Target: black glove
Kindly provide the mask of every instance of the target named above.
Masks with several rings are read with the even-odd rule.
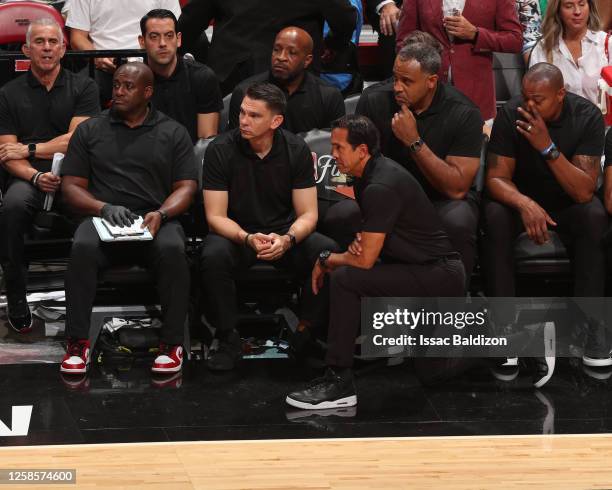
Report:
[[[112,225],[122,227],[130,227],[138,216],[126,207],[113,205],[109,204],[105,204],[101,211],[101,217]]]

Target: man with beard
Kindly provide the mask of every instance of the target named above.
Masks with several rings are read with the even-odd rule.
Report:
[[[147,50],[147,63],[155,75],[155,88],[152,101],[157,109],[184,125],[187,129],[194,143],[200,138],[209,138],[217,134],[219,122],[219,112],[223,107],[220,89],[215,75],[211,69],[200,63],[177,58],[177,50],[181,45],[181,33],[176,31],[177,19],[171,11],[164,9],[156,9],[148,12],[140,21],[141,33],[139,39],[140,47]]]
[[[323,50],[341,51],[350,40],[356,27],[357,13],[349,0],[271,0],[263,2],[259,0],[192,0],[184,5],[179,21],[179,30],[183,35],[183,49],[187,52],[192,52],[201,39],[205,29],[214,21],[214,27],[210,46],[207,50],[206,62],[216,73],[220,81],[223,94],[228,94],[243,80],[268,68],[270,52],[274,38],[280,29],[289,26],[297,26],[307,31],[313,40],[313,67],[316,72],[321,71],[320,60]],[[329,24],[331,33],[323,40],[323,28],[325,21]]]
[[[311,36],[305,31],[296,27],[287,27],[278,33],[274,42],[271,59],[271,70],[254,76],[239,84],[232,94],[229,116],[229,128],[237,128],[241,104],[247,88],[255,82],[269,82],[279,87],[285,94],[288,103],[282,128],[294,133],[302,133],[318,128],[330,128],[331,122],[345,114],[344,100],[340,91],[307,70],[313,59],[313,42]]]
[[[177,218],[189,209],[197,186],[196,162],[191,141],[185,128],[149,104],[153,91],[153,73],[145,64],[138,62],[123,65],[115,71],[113,81],[113,105],[110,111],[90,120],[75,133],[68,149],[63,168],[62,190],[66,204],[73,212],[85,217],[75,232],[66,278],[66,322],[67,352],[61,363],[61,372],[71,374],[85,374],[90,362],[89,332],[91,311],[95,297],[98,272],[116,263],[143,263],[151,269],[155,277],[162,308],[163,321],[160,350],[152,366],[153,373],[174,373],[181,370],[183,358],[183,335],[188,306],[190,280],[183,229]],[[144,217],[142,226],[148,228],[154,240],[122,243],[101,242],[91,217],[101,217],[115,227],[131,226],[138,215]]]

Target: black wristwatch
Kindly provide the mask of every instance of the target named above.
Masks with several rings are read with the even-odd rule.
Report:
[[[35,143],[30,143],[27,145],[28,153],[28,160],[32,161],[35,157],[36,150],[37,146]]]
[[[409,145],[408,146],[408,147],[412,153],[416,153],[421,150],[422,146],[423,148],[424,142],[423,140],[420,136],[419,139],[413,143]]]
[[[555,160],[560,157],[560,152],[556,145],[552,142],[551,145],[543,151],[541,153],[544,159],[548,161]]]
[[[325,250],[319,253],[319,263],[322,268],[326,268],[327,266],[326,264],[328,260],[332,253],[330,250]]]
[[[168,215],[166,211],[160,209],[155,211],[160,214],[161,218],[161,222],[162,224],[166,222],[168,219]]]
[[[291,248],[295,247],[297,243],[297,242],[296,238],[294,234],[290,232],[287,232],[286,235],[289,236],[290,240],[290,244]]]

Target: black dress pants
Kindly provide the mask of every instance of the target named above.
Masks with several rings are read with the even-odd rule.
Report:
[[[600,297],[604,295],[605,273],[605,255],[602,239],[608,225],[607,214],[599,198],[594,197],[589,203],[575,204],[561,210],[549,213],[558,226],[548,228],[556,231],[570,253],[574,277],[574,295],[578,297]],[[525,230],[519,212],[496,201],[486,200],[484,204],[485,236],[483,243],[483,264],[486,295],[492,297],[515,297],[514,243],[518,235]]]
[[[8,298],[17,300],[26,296],[27,262],[24,253],[24,238],[31,226],[34,216],[42,209],[44,194],[29,183],[20,179],[13,179],[9,184],[0,207],[0,260],[4,273]]]
[[[66,278],[66,336],[72,339],[88,339],[91,313],[96,293],[98,273],[112,265],[140,263],[151,269],[154,274],[162,309],[163,323],[161,334],[161,341],[169,345],[182,345],[184,338],[184,326],[188,310],[190,285],[189,267],[185,251],[185,241],[184,232],[179,222],[171,221],[163,224],[152,241],[123,243],[106,243],[101,241],[91,219],[90,217],[80,224],[75,233]]]
[[[257,262],[256,254],[253,249],[235,243],[228,239],[210,232],[204,240],[201,258],[201,270],[206,316],[217,331],[217,336],[222,339],[237,326],[237,298],[235,278],[238,273],[247,269]],[[278,261],[264,262],[278,268],[290,270],[304,280],[301,302],[301,319],[306,320],[316,327],[320,325],[326,315],[325,309],[328,305],[324,302],[315,301],[310,285],[312,268],[320,252],[324,250],[338,251],[338,245],[328,237],[315,232],[294,247],[290,248]]]
[[[368,270],[347,266],[341,267],[330,273],[329,284],[330,315],[326,364],[335,367],[347,368],[352,366],[355,347],[355,340],[359,332],[361,315],[361,297],[460,297],[465,295],[465,273],[462,261],[454,257],[442,259],[432,264],[422,264],[378,263]],[[318,295],[325,294],[322,290]]]
[[[470,192],[465,199],[459,200],[447,200],[431,201],[436,209],[444,227],[447,232],[454,249],[458,251],[464,264],[466,277],[466,283],[469,287],[469,282],[474,266],[477,248],[477,231],[479,215],[479,200]]]

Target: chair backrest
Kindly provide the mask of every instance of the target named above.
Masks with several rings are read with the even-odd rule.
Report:
[[[361,94],[356,94],[349,97],[344,100],[346,114],[354,114]]]
[[[317,194],[319,199],[329,201],[340,201],[347,198],[333,190],[341,183],[333,181],[341,176],[336,166],[336,163],[331,154],[331,132],[326,130],[314,129],[303,135],[304,139],[312,153],[314,166],[317,189]]]
[[[483,191],[484,187],[486,168],[487,148],[489,140],[488,136],[485,134],[483,134],[483,140],[480,159],[479,169],[476,176],[472,186],[479,194]]]
[[[0,44],[22,43],[25,42],[26,32],[31,21],[43,18],[48,18],[54,20],[64,29],[64,21],[60,13],[51,6],[41,3],[30,1],[15,1],[0,4]]]
[[[525,66],[523,58],[521,54],[502,53],[493,53],[493,66],[495,85],[496,100],[498,105],[502,105],[513,97],[521,93],[522,78],[525,72]]]
[[[232,94],[227,94],[223,99],[223,108],[220,114],[219,125],[219,133],[224,132],[227,128],[229,124],[229,118],[230,102]]]
[[[205,152],[210,142],[214,140],[214,136],[213,138],[203,139],[199,139],[194,148],[196,159],[198,174],[198,187],[190,213],[193,218],[193,229],[191,235],[194,236],[203,236],[208,232],[208,228],[204,212],[202,193],[202,178]]]

